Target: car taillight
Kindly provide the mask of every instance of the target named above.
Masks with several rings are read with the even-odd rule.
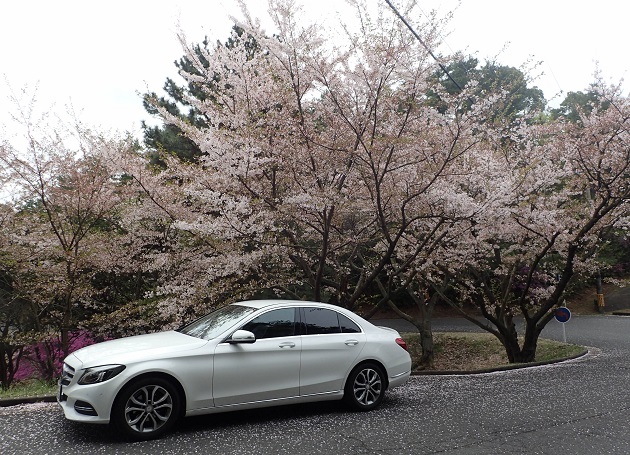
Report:
[[[406,342],[401,338],[396,338],[395,340],[397,344],[405,350],[408,351],[408,347]]]

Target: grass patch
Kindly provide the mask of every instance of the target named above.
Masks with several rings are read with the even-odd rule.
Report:
[[[509,364],[503,345],[490,333],[446,332],[434,333],[434,349],[435,357],[433,367],[428,370],[445,371],[469,371],[499,368]],[[578,346],[545,339],[539,339],[536,358],[536,362],[546,362],[563,359],[575,356],[585,352],[585,348]],[[422,353],[419,334],[415,333],[406,333],[402,335],[408,344],[413,363],[412,368],[416,371],[420,370],[419,360]]]
[[[0,389],[0,399],[7,399],[31,397],[47,396],[56,395],[57,384],[35,379],[30,379],[28,380],[20,381],[13,384],[7,389]]]

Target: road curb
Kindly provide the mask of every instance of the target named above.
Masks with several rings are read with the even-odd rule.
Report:
[[[614,311],[613,310],[612,315],[621,316],[630,316],[630,310],[620,310],[618,311]]]
[[[56,396],[39,396],[35,397],[12,398],[8,399],[0,399],[0,407],[6,407],[18,405],[22,404],[26,404],[42,402],[56,402]]]
[[[533,362],[525,364],[516,364],[506,365],[498,367],[475,370],[460,371],[462,370],[421,370],[412,372],[412,376],[435,375],[470,375],[483,374],[520,369],[530,368],[554,364],[577,359],[586,355],[591,351],[586,347],[582,352],[565,358],[538,362]]]

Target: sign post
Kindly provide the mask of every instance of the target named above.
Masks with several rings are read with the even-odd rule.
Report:
[[[565,307],[560,307],[555,310],[555,318],[558,322],[562,323],[563,333],[563,342],[565,343],[567,342],[566,337],[566,332],[565,323],[569,321],[571,317],[571,313],[569,309]]]

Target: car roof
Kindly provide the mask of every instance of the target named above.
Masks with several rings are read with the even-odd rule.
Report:
[[[260,309],[273,306],[292,306],[296,305],[309,306],[317,306],[333,308],[340,309],[332,305],[320,302],[308,301],[297,300],[279,299],[268,299],[266,300],[251,300],[232,303],[235,305],[247,306],[253,308]]]

